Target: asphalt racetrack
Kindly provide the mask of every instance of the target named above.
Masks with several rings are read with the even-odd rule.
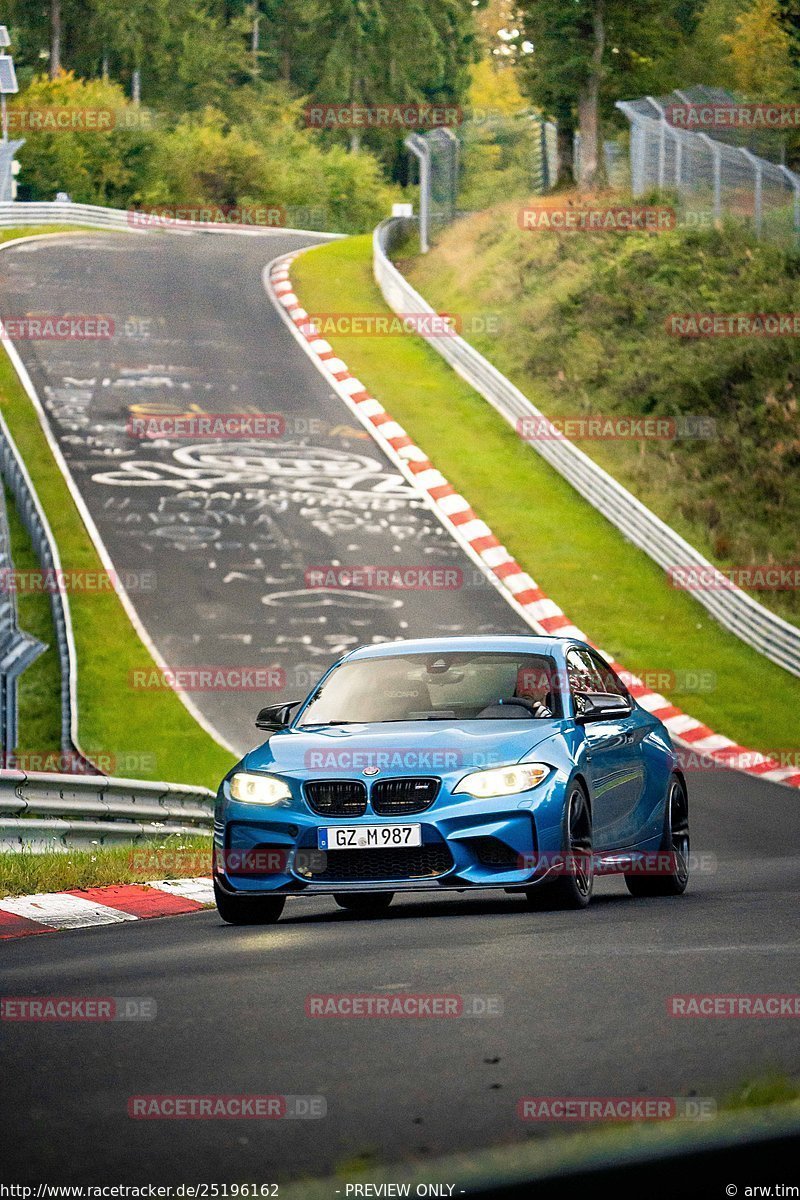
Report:
[[[528,632],[528,627],[447,534],[420,495],[409,486],[302,352],[264,292],[261,272],[269,260],[312,239],[298,235],[246,236],[161,232],[149,236],[89,234],[22,243],[3,251],[0,302],[8,316],[30,312],[102,314],[113,320],[114,336],[108,339],[19,341],[17,345],[72,474],[147,631],[170,669],[272,667],[270,696],[233,685],[206,690],[199,675],[183,676],[194,703],[237,752],[253,745],[253,716],[262,703],[300,699],[340,653],[363,642],[434,634]],[[239,442],[198,438],[148,441],[127,432],[136,416],[158,412],[168,415],[201,412],[221,414],[274,414],[282,424],[280,436]],[[440,568],[443,590],[377,590],[309,585],[314,569],[339,564]]]

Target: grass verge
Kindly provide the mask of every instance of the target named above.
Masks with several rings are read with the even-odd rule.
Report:
[[[172,691],[135,692],[128,684],[129,672],[140,666],[147,653],[130,622],[115,591],[69,596],[78,660],[79,739],[87,753],[102,755],[109,763],[122,759],[141,763],[140,778],[192,783],[214,788],[235,759],[204,732]],[[65,569],[101,572],[102,565],[64,478],[56,466],[38,418],[5,352],[0,357],[0,407],[27,466],[56,539]],[[27,235],[27,230],[5,230],[1,240]],[[54,746],[32,746],[26,733],[27,748],[44,751]],[[41,724],[35,735],[45,736],[45,727]],[[47,231],[63,232],[56,227]]]
[[[551,419],[602,417],[657,417],[676,422],[680,437],[577,439],[576,444],[721,568],[797,563],[800,520],[800,361],[796,336],[677,337],[671,313],[794,313],[800,308],[800,253],[754,239],[742,226],[730,222],[719,228],[682,228],[656,235],[607,233],[563,235],[518,227],[519,202],[496,204],[445,229],[430,255],[412,257],[414,247],[398,251],[409,279],[435,308],[461,314],[465,335]],[[800,590],[753,590],[758,601],[796,623],[800,622]],[[609,197],[586,200],[566,192],[556,199],[563,205],[608,203]]]
[[[210,875],[211,863],[211,840],[209,836],[172,837],[135,844],[64,851],[0,853],[0,897],[24,895],[119,884]]]
[[[689,594],[670,587],[662,571],[643,553],[632,546],[525,443],[420,337],[405,335],[385,338],[336,336],[334,348],[427,453],[520,563],[582,629],[631,670],[641,673],[667,672],[667,680],[653,680],[675,703],[716,730],[750,747],[766,751],[796,748],[800,683],[718,626]],[[300,301],[309,312],[371,313],[388,311],[372,277],[370,237],[326,244],[301,256],[291,268]]]

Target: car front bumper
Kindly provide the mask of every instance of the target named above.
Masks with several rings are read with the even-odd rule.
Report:
[[[215,825],[215,876],[220,887],[233,894],[328,894],[347,891],[407,891],[482,888],[520,888],[542,881],[552,873],[551,862],[541,862],[539,857],[558,854],[562,848],[562,812],[567,780],[556,771],[537,788],[513,796],[486,800],[450,794],[444,786],[431,807],[421,812],[388,817],[369,812],[356,818],[319,816],[300,801],[285,807],[269,807],[232,800],[225,784],[220,790]],[[422,846],[413,847],[318,851],[317,829],[324,826],[388,825],[420,825]]]

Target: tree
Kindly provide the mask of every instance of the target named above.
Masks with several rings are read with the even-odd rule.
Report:
[[[772,101],[790,100],[797,87],[797,75],[792,61],[791,48],[791,36],[781,21],[780,11],[776,0],[754,0],[750,7],[736,18],[735,32],[723,35],[722,39],[729,48],[736,84],[748,97],[763,97]]]
[[[51,0],[51,38],[50,61],[50,77],[55,80],[61,69],[61,0]]]
[[[77,80],[71,72],[62,71],[54,80],[45,75],[36,76],[25,91],[10,103],[11,120],[16,109],[21,109],[29,121],[21,131],[26,141],[19,154],[21,169],[20,181],[36,199],[53,199],[57,191],[65,191],[77,202],[124,206],[143,156],[147,137],[134,127],[126,128],[126,115],[132,109],[118,84]],[[51,131],[46,128],[30,128],[29,114],[36,110],[42,111],[43,117],[54,108],[115,114],[115,123],[106,129],[85,128]]]
[[[468,85],[466,66],[473,54],[468,6],[461,0],[331,0],[322,32],[327,47],[316,91],[318,100],[343,104],[366,105],[441,100],[458,101]],[[350,135],[351,152],[361,145],[361,131],[354,128]]]
[[[574,0],[566,5],[562,0],[520,0],[524,35],[533,45],[533,52],[521,60],[526,90],[536,105],[556,118],[559,128],[559,157],[563,183],[572,179],[572,142],[576,129],[581,135],[580,186],[590,189],[602,181],[601,143],[601,118],[611,106],[611,99],[626,95],[632,82],[646,70],[658,77],[652,66],[659,58],[669,62],[675,45],[685,33],[686,5],[679,0],[639,0],[634,7],[626,0]],[[661,78],[667,89],[677,84],[665,77]]]

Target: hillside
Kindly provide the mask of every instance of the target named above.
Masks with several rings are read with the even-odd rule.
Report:
[[[644,439],[575,439],[585,451],[721,567],[800,563],[800,414],[798,410],[800,355],[797,336],[686,338],[667,332],[671,313],[800,313],[800,255],[757,243],[739,228],[680,230],[662,234],[576,233],[562,235],[518,228],[518,204],[507,203],[455,222],[427,257],[401,260],[399,265],[434,307],[461,315],[465,335],[502,370],[551,418],[649,416],[675,420],[677,429],[712,434]],[[789,619],[800,620],[799,591],[755,591],[760,600]]]

